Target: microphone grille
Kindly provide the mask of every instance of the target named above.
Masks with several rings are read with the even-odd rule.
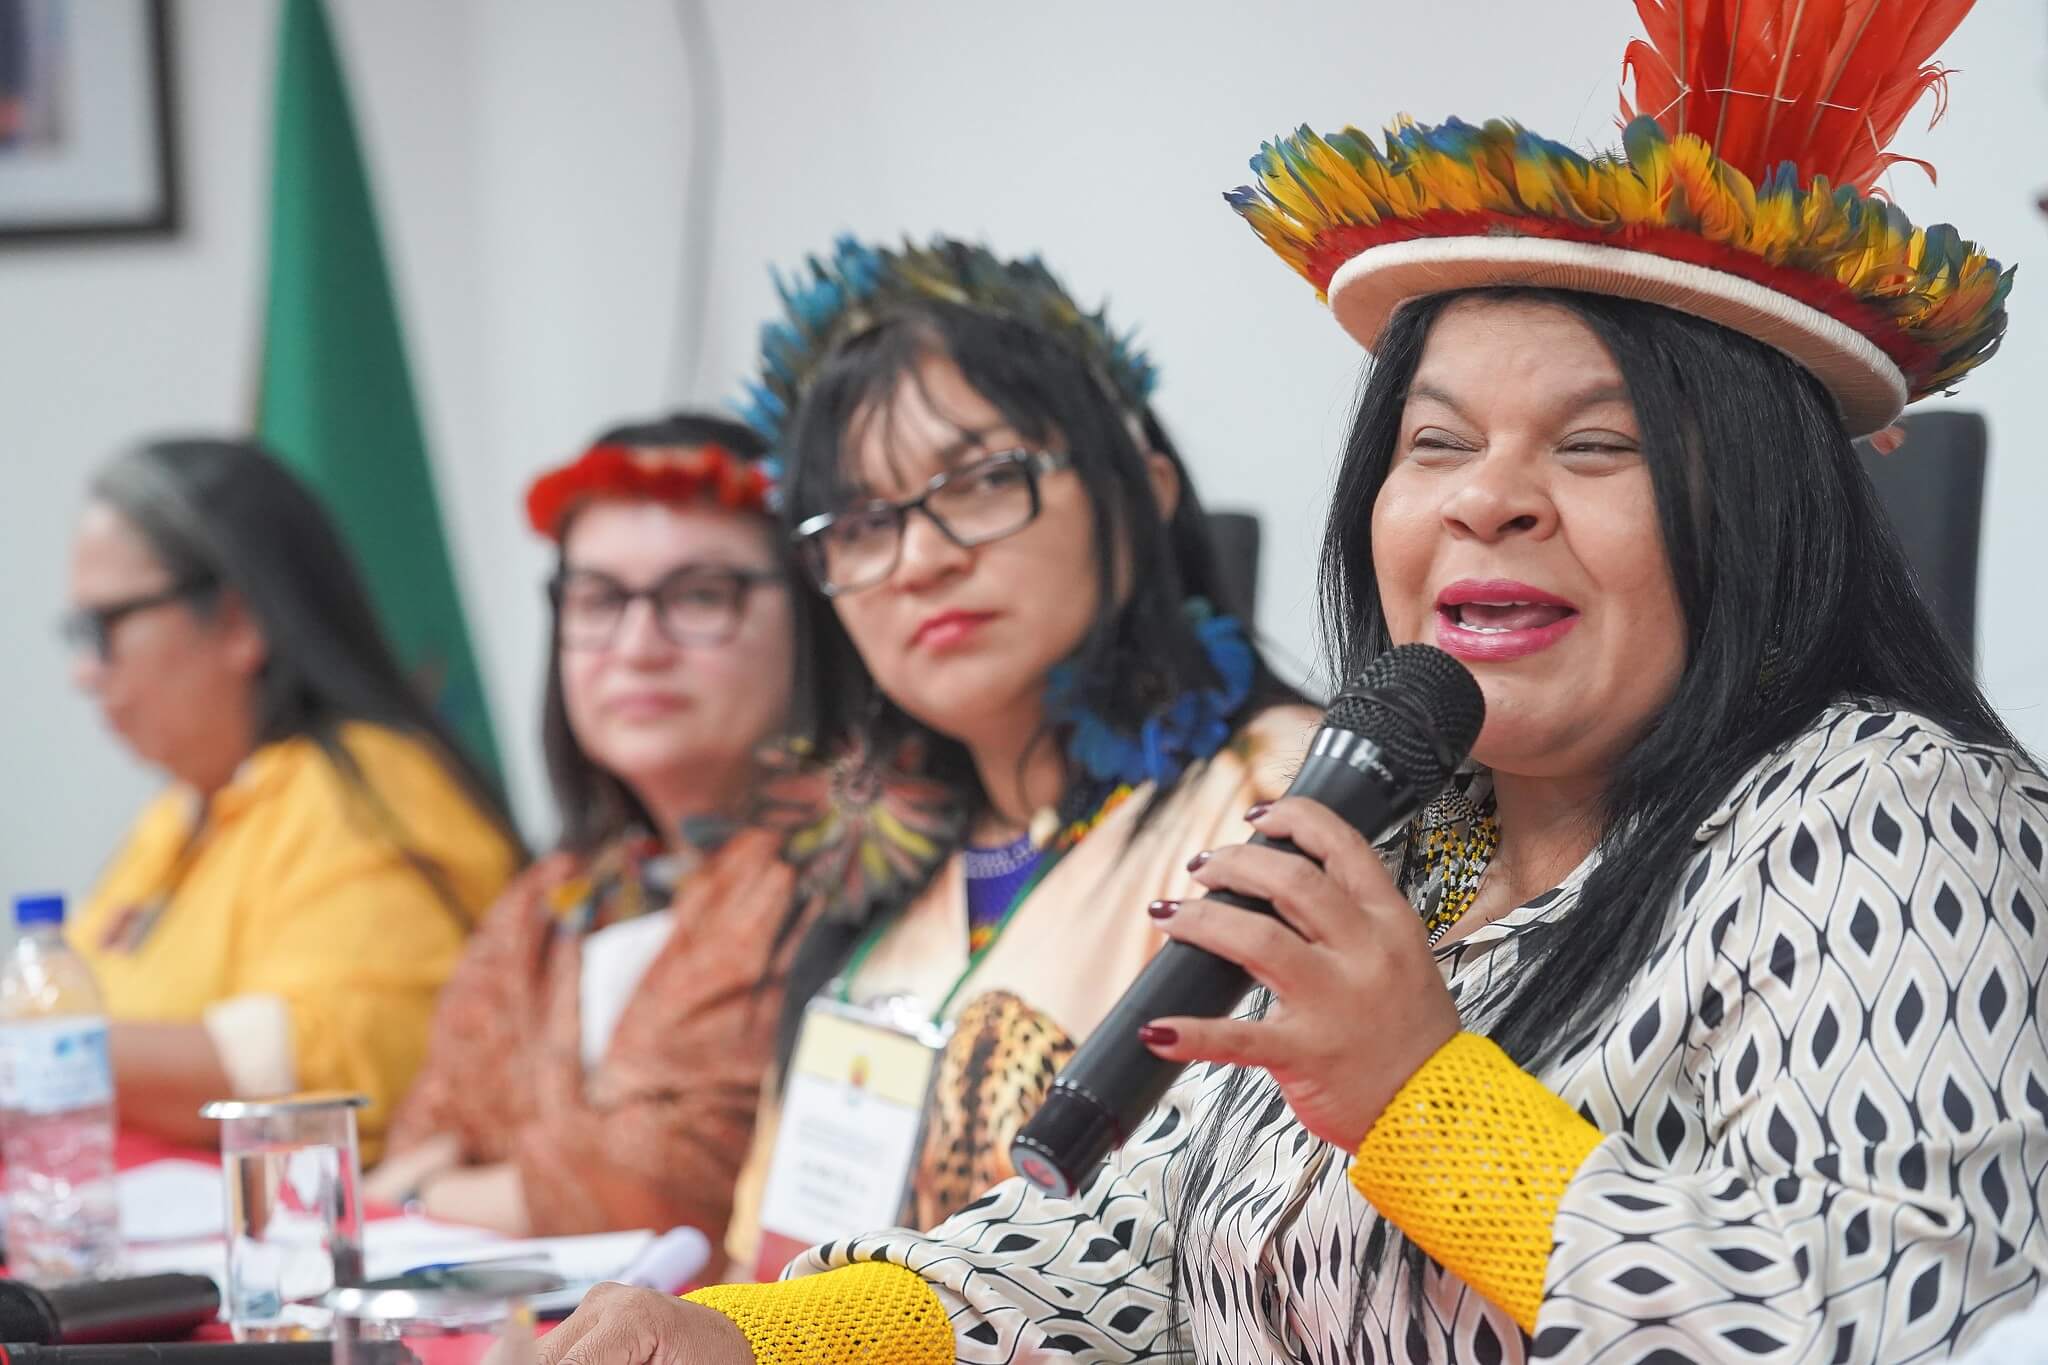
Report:
[[[1450,655],[1429,645],[1411,644],[1394,648],[1374,658],[1326,710],[1325,724],[1369,737],[1385,751],[1398,770],[1421,788],[1440,787],[1468,754],[1484,722],[1484,698],[1473,676]]]

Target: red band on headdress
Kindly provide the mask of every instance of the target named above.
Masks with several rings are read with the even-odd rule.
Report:
[[[1583,226],[1550,218],[1439,211],[1368,225],[1346,225],[1319,236],[1309,258],[1309,271],[1317,289],[1326,291],[1335,271],[1356,255],[1374,246],[1417,239],[1506,234],[1576,241],[1626,248],[1724,271],[1790,296],[1862,333],[1888,355],[1916,387],[1941,361],[1933,347],[1920,343],[1847,288],[1813,273],[1777,265],[1759,256],[1707,240],[1693,230],[1640,224],[1616,229]]]
[[[755,462],[747,461],[716,445],[689,447],[642,447],[602,443],[589,449],[578,460],[538,477],[529,488],[526,501],[529,523],[542,535],[558,542],[570,514],[589,500],[607,498],[679,504],[708,500],[728,510],[766,513],[773,484],[767,473]]]

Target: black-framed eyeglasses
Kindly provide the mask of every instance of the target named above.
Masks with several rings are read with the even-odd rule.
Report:
[[[157,591],[111,602],[75,608],[60,619],[58,628],[62,638],[75,653],[92,653],[102,665],[111,662],[113,632],[122,621],[138,614],[197,597],[217,586],[212,578],[196,578],[177,583]]]
[[[1070,467],[1073,459],[1067,452],[1018,450],[1003,451],[933,478],[917,496],[897,501],[878,499],[808,518],[795,529],[794,538],[806,567],[826,596],[837,596],[875,586],[889,577],[900,560],[904,530],[911,512],[922,513],[951,543],[967,549],[1019,532],[1036,518],[1040,509],[1039,478]]]
[[[673,570],[651,586],[633,589],[601,571],[566,568],[549,581],[548,592],[556,614],[561,645],[570,650],[601,650],[610,647],[630,606],[638,599],[648,602],[659,633],[673,646],[716,645],[730,641],[739,630],[749,596],[754,589],[784,584],[784,575],[774,571],[725,566],[689,565]]]

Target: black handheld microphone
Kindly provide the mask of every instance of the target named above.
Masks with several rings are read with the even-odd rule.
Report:
[[[1309,797],[1328,807],[1375,843],[1396,832],[1438,793],[1479,736],[1485,705],[1476,681],[1449,654],[1418,643],[1393,649],[1375,659],[1329,708],[1287,795]],[[1161,949],[1059,1074],[1045,1100],[1012,1141],[1013,1168],[1045,1192],[1070,1196],[1158,1103],[1184,1066],[1157,1057],[1138,1041],[1138,1028],[1154,1019],[1169,1016],[1221,1017],[1235,1009],[1253,984],[1242,966],[1176,940]],[[1274,907],[1263,901],[1216,890],[1208,898],[1270,915]],[[1299,852],[1291,843],[1255,835],[1250,843]]]
[[[40,1290],[19,1280],[0,1281],[0,1342],[31,1344],[72,1344],[171,1340],[218,1318],[220,1291],[210,1277],[188,1274],[160,1274],[71,1284]]]

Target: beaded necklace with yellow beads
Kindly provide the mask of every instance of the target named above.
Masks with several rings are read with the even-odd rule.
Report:
[[[1455,785],[1434,799],[1417,820],[1416,849],[1420,856],[1418,908],[1424,922],[1429,944],[1433,947],[1470,911],[1487,869],[1499,845],[1499,827],[1490,809],[1483,810]]]

